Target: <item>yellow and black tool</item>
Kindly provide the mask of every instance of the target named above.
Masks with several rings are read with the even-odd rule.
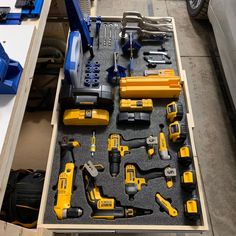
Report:
[[[63,121],[64,125],[68,125],[95,126],[99,126],[103,125],[105,126],[109,124],[109,112],[105,110],[99,109],[90,109],[86,110],[74,109],[70,109],[72,110],[67,110],[64,112]]]
[[[165,135],[163,131],[164,126],[165,125],[161,124],[158,126],[160,127],[159,140],[158,147],[159,145],[158,149],[160,157],[163,160],[170,160],[171,158],[170,154],[168,150],[166,140]]]
[[[153,110],[153,104],[152,99],[143,99],[137,100],[125,99],[121,99],[120,102],[120,111],[131,111],[131,112],[135,111],[139,112],[143,111],[150,112]]]
[[[92,132],[91,140],[91,144],[90,149],[91,157],[94,157],[96,150],[96,132],[94,129]]]
[[[171,202],[168,198],[168,200],[163,197],[160,193],[156,193],[155,197],[156,201],[160,207],[161,212],[162,211],[165,211],[168,215],[172,217],[176,217],[178,216],[178,212],[176,208],[174,208],[171,204]]]
[[[190,169],[185,171],[184,171],[181,176],[181,185],[185,190],[190,191],[194,190],[196,187],[196,178],[195,171]]]
[[[175,71],[171,69],[167,69],[166,73],[165,70],[160,70],[160,71],[164,72],[157,75],[127,77],[123,78],[120,81],[120,97],[123,98],[175,98],[179,97],[180,94],[182,89],[180,76],[175,75]]]
[[[153,213],[153,211],[149,209],[146,209],[129,206],[123,206],[113,197],[108,197],[103,195],[103,191],[101,186],[97,186],[95,177],[97,176],[96,170],[99,171],[103,171],[104,167],[101,165],[94,165],[90,162],[85,164],[86,165],[81,166],[86,196],[88,203],[92,209],[91,217],[94,219],[98,219],[113,220],[117,218],[130,218],[138,216],[148,215]]]
[[[67,137],[63,137],[62,141],[58,144],[60,144],[60,157],[61,155],[60,164],[60,173],[58,178],[57,191],[56,197],[55,199],[56,201],[54,207],[54,211],[58,219],[61,220],[67,218],[75,218],[79,217],[83,214],[83,210],[79,207],[72,207],[71,204],[72,195],[76,170],[74,157],[73,153],[73,149],[76,148],[80,147],[80,143],[78,141],[72,140],[68,140],[68,138]]]
[[[176,174],[176,169],[168,166],[164,168],[154,168],[147,170],[143,170],[136,164],[132,163],[130,164],[126,164],[125,167],[125,191],[127,195],[128,193],[129,199],[130,200],[134,200],[134,195],[140,191],[141,191],[143,185],[147,185],[148,181],[151,179],[159,178],[163,177],[166,178],[166,186],[170,189],[173,185],[173,181],[175,180]]]
[[[193,157],[192,154],[190,146],[186,145],[184,146],[182,146],[179,150],[177,154],[178,158],[178,161],[185,166],[189,166],[192,162]]]
[[[184,210],[185,216],[191,220],[197,221],[200,217],[200,213],[199,200],[198,201],[197,197],[193,196],[193,197],[184,202]]]
[[[170,122],[177,121],[175,120],[181,121],[183,117],[184,112],[183,110],[183,106],[181,102],[174,102],[176,101],[169,103],[166,108],[167,121],[168,119]]]
[[[187,125],[184,124],[177,121],[174,122],[169,125],[169,138],[171,141],[180,143],[184,142],[187,137],[188,131]]]
[[[120,134],[114,133],[109,135],[108,142],[108,144],[107,151],[108,149],[110,168],[110,172],[111,176],[115,177],[119,174],[120,168],[121,158],[122,158],[127,154],[129,154],[131,149],[137,149],[135,148],[145,147],[149,157],[151,158],[155,153],[155,149],[154,146],[157,145],[157,137],[149,136],[150,137],[140,138],[136,138],[127,140]]]

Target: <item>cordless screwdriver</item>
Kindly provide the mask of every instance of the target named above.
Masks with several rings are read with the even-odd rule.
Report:
[[[155,149],[154,146],[157,145],[157,137],[149,136],[150,137],[140,138],[136,138],[127,140],[120,134],[114,133],[110,135],[108,139],[108,147],[107,147],[109,155],[110,172],[111,176],[115,177],[119,174],[120,168],[121,158],[122,158],[127,154],[129,154],[131,149],[136,149],[141,147],[145,147],[149,157],[151,158],[155,153]]]

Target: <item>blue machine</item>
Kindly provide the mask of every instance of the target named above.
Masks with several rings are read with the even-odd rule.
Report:
[[[81,33],[82,45],[84,51],[90,50],[91,56],[92,58],[93,56],[93,47],[92,49],[93,44],[93,40],[91,36],[90,35],[89,29],[87,23],[81,10],[79,5],[78,0],[65,0],[65,2],[68,18],[71,32],[72,31],[78,31]]]
[[[34,3],[34,4],[30,9],[23,7],[21,9],[21,13],[14,13],[10,12],[10,7],[0,7],[0,25],[16,25],[21,24],[21,21],[25,18],[37,18],[40,16],[44,1],[45,0],[35,0]],[[27,3],[27,0],[25,0],[23,1]]]
[[[129,35],[129,41],[128,39],[122,47],[122,50],[124,55],[130,54],[130,49],[131,47],[134,54],[138,54],[139,51],[141,47],[141,45],[137,40],[133,38],[133,34],[131,32]]]
[[[1,43],[0,44],[0,94],[16,94],[23,69],[20,64],[20,63],[9,58],[9,57],[5,51]]]
[[[82,55],[83,55],[82,51],[81,36],[80,32],[76,31],[73,32],[70,32],[68,40],[68,47],[65,60],[64,71],[65,77],[68,83],[74,85],[72,86],[76,88],[80,86],[81,73],[82,67],[81,63],[82,61]]]

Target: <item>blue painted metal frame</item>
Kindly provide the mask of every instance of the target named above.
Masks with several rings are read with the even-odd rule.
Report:
[[[1,43],[0,44],[0,94],[16,94],[23,69],[19,62],[13,60],[9,58],[9,57],[5,51]]]
[[[45,0],[36,0],[35,3],[35,8],[31,10],[27,9],[22,9],[21,13],[8,13],[6,17],[6,20],[2,21],[0,21],[0,25],[17,25],[21,24],[21,21],[25,18],[38,18],[40,16],[44,1]]]
[[[90,34],[87,23],[81,10],[79,5],[78,0],[65,0],[65,4],[66,6],[67,12],[70,28],[71,31],[79,31],[81,34],[83,50],[86,51],[90,49],[93,44],[93,40]]]

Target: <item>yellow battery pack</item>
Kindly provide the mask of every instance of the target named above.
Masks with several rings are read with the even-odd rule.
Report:
[[[109,112],[105,110],[99,109],[79,110],[81,109],[70,109],[72,110],[67,110],[64,112],[63,121],[64,125],[92,126],[99,126],[103,125],[105,126],[109,124]]]
[[[185,216],[191,219],[191,220],[195,220],[199,219],[200,216],[199,207],[198,199],[194,198],[192,198],[188,200],[184,203],[184,208]]]
[[[121,99],[120,102],[120,111],[144,111],[151,112],[153,109],[153,104],[152,99],[143,99],[137,100],[125,99]]]
[[[158,75],[140,76],[122,78],[122,80],[120,80],[120,97],[123,98],[175,98],[179,97],[181,90],[181,88],[180,77],[175,75],[174,70],[168,70],[168,73],[162,73]]]

